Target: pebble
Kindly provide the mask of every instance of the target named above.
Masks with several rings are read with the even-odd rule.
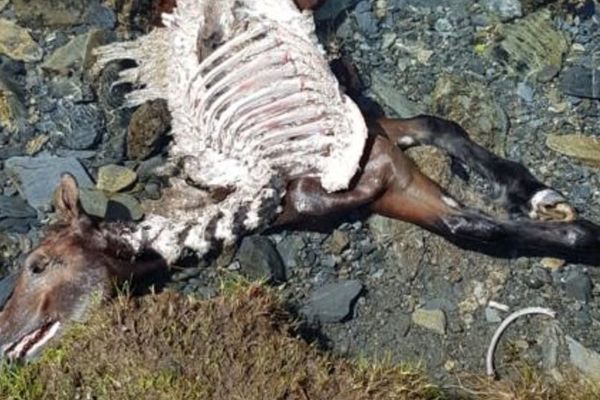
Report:
[[[242,274],[248,278],[254,280],[263,280],[271,282],[284,282],[286,279],[285,268],[274,244],[266,237],[258,235],[246,236],[242,241],[236,255],[237,260],[240,264]]]
[[[106,35],[104,31],[98,30],[92,30],[83,34],[76,36],[65,45],[57,49],[42,63],[42,67],[46,70],[56,72],[63,75],[70,75],[74,73],[80,73],[91,67],[93,59],[92,54],[92,50],[96,47],[106,42]]]
[[[322,323],[332,323],[341,322],[351,317],[353,305],[363,289],[362,283],[356,280],[346,280],[325,285],[319,288],[312,293],[308,302],[301,308],[300,313],[304,315],[311,321],[318,321]]]
[[[485,308],[485,317],[487,322],[492,323],[498,323],[502,321],[502,318],[498,310],[497,310],[489,306]]]
[[[429,309],[416,309],[412,314],[412,321],[417,325],[442,335],[446,334],[446,317],[444,313],[441,309],[427,310]]]
[[[0,19],[0,54],[4,54],[15,60],[27,62],[33,62],[41,60],[43,56],[43,50],[32,38],[27,30],[11,21],[6,19]]]
[[[347,249],[350,243],[350,239],[349,234],[345,232],[338,229],[334,230],[327,243],[329,250],[335,255],[339,255],[346,249]]]
[[[121,191],[133,185],[137,179],[137,175],[135,171],[125,167],[113,164],[109,164],[100,167],[98,171],[97,187],[98,189],[114,193]]]
[[[76,159],[71,157],[55,157],[45,154],[32,157],[13,157],[5,161],[5,168],[9,176],[22,195],[33,208],[38,209],[42,209],[50,205],[52,201],[54,192],[58,185],[62,174],[66,172],[69,173],[75,177],[80,187],[91,187],[93,184],[86,171]]]
[[[502,21],[508,21],[522,16],[522,6],[520,0],[485,0],[481,3],[487,10],[498,15]]]
[[[524,101],[528,103],[532,103],[534,94],[533,90],[530,86],[523,82],[519,82],[517,86],[517,93]]]

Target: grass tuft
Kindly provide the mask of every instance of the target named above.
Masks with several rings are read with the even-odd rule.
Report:
[[[406,400],[476,399],[489,400],[590,400],[600,398],[600,385],[567,377],[563,385],[551,384],[533,369],[524,367],[516,369],[517,373],[511,380],[495,381],[480,377],[469,377],[457,395],[431,383],[422,369],[411,365],[391,363],[388,358],[377,362],[360,359],[352,362],[323,352],[295,336],[295,324],[272,291],[240,279],[225,279],[221,297],[206,301],[170,292],[135,298],[120,296],[108,306],[93,312],[86,324],[73,326],[58,344],[46,350],[37,362],[24,365],[2,365],[0,375],[0,399],[13,400],[61,399],[162,400],[190,399],[241,400],[277,399],[294,400],[352,400],[383,399]]]

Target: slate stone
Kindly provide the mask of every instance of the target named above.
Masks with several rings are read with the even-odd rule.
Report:
[[[0,196],[0,218],[19,218],[36,217],[37,214],[35,210],[28,205],[22,198],[13,196],[12,197],[4,196]]]
[[[325,285],[321,287],[312,293],[308,302],[299,312],[304,315],[311,321],[318,321],[324,323],[332,323],[341,322],[351,317],[353,305],[363,289],[362,283],[356,280],[347,280]]]
[[[276,248],[268,238],[258,235],[246,237],[243,239],[237,253],[236,257],[241,267],[241,273],[252,280],[264,280],[272,282],[282,282],[286,280],[284,264]]]
[[[42,63],[42,67],[46,70],[57,72],[65,75],[69,75],[73,73],[80,73],[85,69],[90,67],[93,59],[92,50],[100,45],[105,43],[106,39],[105,33],[100,30],[93,30],[77,36],[72,39],[65,45],[57,49]]]
[[[0,19],[0,54],[5,54],[12,59],[27,62],[33,62],[41,60],[43,56],[43,50],[32,38],[26,29],[7,19]]]
[[[341,15],[343,11],[345,11],[351,8],[357,4],[361,0],[327,0],[321,7],[316,10],[315,15],[315,20],[329,20],[334,19]]]
[[[588,274],[578,269],[570,269],[563,279],[565,292],[569,297],[586,303],[590,301],[592,297],[592,289],[593,287],[592,282]]]
[[[56,113],[52,116],[57,130],[63,134],[63,141],[65,145],[71,149],[78,150],[84,150],[89,148],[95,144],[99,138],[104,126],[104,120],[102,112],[94,105],[88,104],[74,104],[68,101],[58,101]]]
[[[567,94],[572,96],[585,98],[600,99],[600,69],[596,68],[592,69],[582,65],[576,65],[562,72],[560,77],[562,90]]]
[[[600,354],[587,348],[570,336],[566,336],[566,340],[569,350],[571,363],[591,379],[600,380]]]
[[[17,274],[12,274],[0,280],[0,308],[2,308],[12,293],[18,276]]]
[[[441,335],[444,335],[446,331],[446,319],[445,315],[443,311],[439,309],[432,310],[424,309],[416,309],[412,315],[412,319],[415,324],[427,329],[435,332]]]
[[[74,176],[81,187],[91,187],[93,184],[86,171],[76,159],[71,157],[55,157],[44,154],[34,157],[13,157],[5,161],[5,168],[8,175],[18,189],[21,194],[33,208],[40,209],[47,207],[51,204],[54,192],[58,185],[62,174],[67,172]]]

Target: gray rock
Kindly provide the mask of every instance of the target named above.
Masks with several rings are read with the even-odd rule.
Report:
[[[104,121],[102,113],[95,105],[87,104],[74,104],[68,101],[59,101],[57,104],[57,111],[52,115],[55,125],[55,129],[63,134],[63,140],[65,145],[70,148],[76,150],[84,150],[89,148],[95,144],[99,138],[104,126]]]
[[[549,371],[556,367],[558,362],[559,339],[562,335],[562,332],[557,323],[553,322],[548,324],[544,329],[538,340],[542,349],[541,356],[542,354],[542,365],[545,370]]]
[[[284,238],[281,242],[277,243],[277,249],[282,259],[287,271],[287,275],[289,275],[290,270],[296,268],[298,264],[297,262],[298,254],[304,249],[305,245],[304,239],[300,235],[296,234],[290,234]]]
[[[170,128],[171,117],[166,104],[165,100],[155,100],[143,104],[134,112],[129,123],[127,135],[127,154],[130,159],[141,160],[145,159],[153,154],[164,140]]]
[[[502,321],[502,317],[501,317],[499,312],[497,309],[490,307],[486,307],[485,312],[485,317],[487,322],[492,323],[498,323]]]
[[[334,19],[338,17],[342,12],[347,10],[351,8],[357,4],[361,0],[327,0],[315,13],[315,20],[325,20]]]
[[[382,105],[389,108],[400,118],[410,118],[426,112],[425,108],[409,99],[397,88],[393,85],[394,79],[385,76],[375,69],[371,76],[371,90],[381,104]]]
[[[96,0],[83,1],[79,0],[12,0],[13,7],[18,19],[33,26],[65,26],[76,25],[82,23],[84,14],[86,8],[97,2]]]
[[[581,65],[576,65],[566,70],[561,73],[561,85],[564,92],[572,96],[587,98],[600,99],[600,69],[596,68],[592,69]]]
[[[131,169],[122,166],[111,164],[100,167],[98,171],[97,186],[98,189],[115,193],[125,189],[133,185],[137,178],[137,174]]]
[[[43,55],[43,50],[32,38],[26,29],[16,24],[12,21],[5,19],[0,19],[0,54],[4,54],[15,60],[27,62],[33,62],[41,60]]]
[[[446,334],[446,318],[444,312],[440,309],[429,310],[425,309],[418,309],[413,312],[412,317],[412,321],[417,325],[442,335]]]
[[[487,10],[493,13],[498,15],[502,21],[508,21],[522,16],[522,6],[520,0],[485,0],[481,3]]]
[[[336,229],[329,238],[327,242],[329,248],[333,254],[339,255],[349,246],[350,242],[350,237],[346,232]]]
[[[18,132],[24,127],[26,122],[27,112],[24,102],[24,92],[20,86],[10,78],[8,74],[5,74],[0,71],[0,127],[4,128],[9,132]]]
[[[254,280],[264,280],[278,282],[282,282],[286,279],[284,266],[280,256],[272,242],[268,238],[258,235],[245,237],[242,241],[236,256],[241,266],[241,273],[247,277]]]
[[[49,83],[49,95],[56,99],[66,99],[75,103],[79,103],[85,101],[92,101],[94,97],[93,92],[90,86],[84,83],[79,79],[75,78],[57,77]]]
[[[361,32],[367,36],[375,36],[378,32],[378,21],[372,11],[371,2],[366,0],[364,0],[357,4],[355,11],[355,17],[358,27]]]
[[[80,73],[85,69],[90,67],[93,59],[92,54],[92,49],[106,42],[106,36],[104,32],[100,30],[93,30],[75,37],[65,45],[56,50],[42,63],[42,67],[47,70],[57,72],[65,75],[69,75],[73,73]]]
[[[113,10],[99,3],[94,2],[91,6],[88,7],[86,12],[84,16],[85,21],[90,25],[94,26],[101,29],[112,29],[115,27],[117,20],[116,16]]]
[[[347,280],[325,285],[312,293],[307,304],[302,307],[300,313],[304,315],[310,320],[325,323],[330,323],[341,322],[350,316],[355,301],[362,291],[363,287],[361,282],[354,280]]]
[[[17,279],[18,274],[12,274],[0,280],[0,308],[2,308],[12,293]]]
[[[530,86],[523,82],[519,82],[517,86],[517,93],[524,101],[528,103],[532,103],[534,94],[533,90]]]
[[[144,214],[143,208],[137,199],[129,194],[120,193],[109,196],[105,218],[109,221],[136,221],[141,220]]]
[[[0,196],[0,218],[21,218],[36,217],[37,214],[35,210],[29,206],[27,204],[22,198],[18,197],[14,197]]]
[[[570,269],[562,280],[567,296],[586,303],[590,301],[592,296],[592,289],[593,287],[592,282],[588,274],[578,268],[576,269]]]
[[[53,157],[45,154],[34,157],[13,157],[5,161],[5,168],[9,177],[13,182],[21,194],[31,206],[37,209],[41,209],[46,207],[51,204],[53,194],[58,185],[60,178],[63,173],[67,172],[74,176],[81,187],[92,187],[93,183],[85,170],[75,158],[69,157],[65,158],[61,157]]]
[[[108,199],[106,195],[102,191],[94,189],[86,188],[82,188],[80,191],[80,200],[83,210],[89,215],[98,217],[103,218],[105,217],[108,204]]]
[[[600,354],[584,347],[583,345],[571,337],[566,335],[566,340],[569,350],[571,363],[591,379],[596,380],[600,380]]]

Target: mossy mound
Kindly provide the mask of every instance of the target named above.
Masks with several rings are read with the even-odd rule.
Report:
[[[293,336],[290,319],[271,293],[258,286],[251,286],[234,294],[209,301],[200,301],[171,292],[134,299],[123,297],[93,315],[85,325],[72,328],[58,346],[48,350],[38,362],[21,367],[13,367],[0,374],[0,398],[5,399],[184,399],[345,399],[436,399],[442,396],[420,371],[402,366],[391,367],[360,365],[322,354],[316,348]]]
[[[0,374],[0,399],[13,400],[53,399],[136,399],[224,399],[255,400],[270,399],[308,400],[401,399],[411,400],[428,399],[545,400],[600,399],[600,386],[570,378],[562,385],[551,385],[531,368],[520,368],[512,380],[496,381],[481,377],[467,377],[464,381],[467,387],[442,389],[433,384],[420,369],[409,366],[344,360],[323,352],[294,335],[295,326],[273,293],[260,286],[234,285],[225,289],[222,297],[207,302],[169,292],[137,298],[121,296],[109,306],[94,312],[86,324],[74,326],[57,345],[47,350],[38,362],[20,366],[5,366]]]

